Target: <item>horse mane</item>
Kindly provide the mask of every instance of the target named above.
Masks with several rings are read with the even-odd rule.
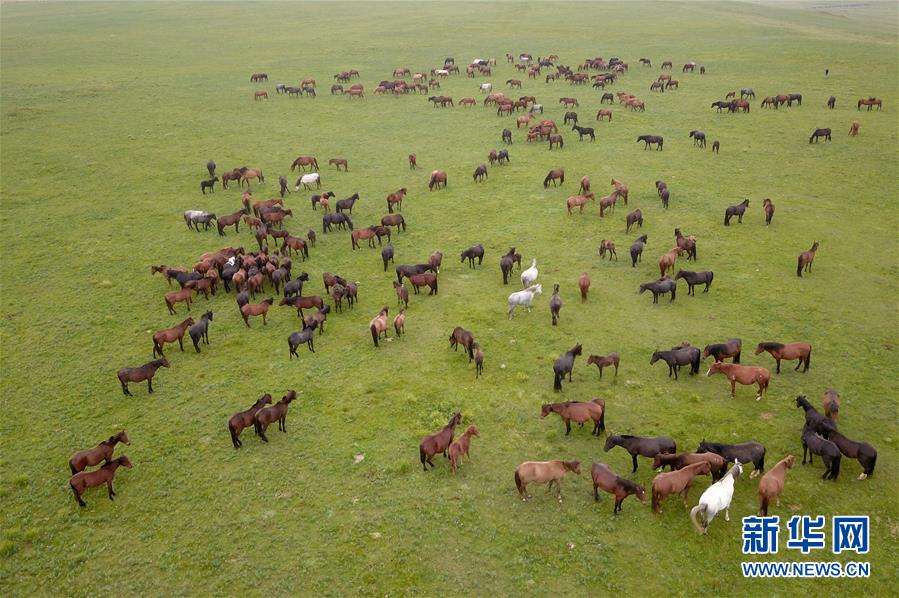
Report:
[[[616,482],[626,490],[636,492],[640,485],[630,480],[618,476]]]
[[[785,345],[783,343],[775,342],[763,342],[759,344],[759,348],[760,347],[764,350],[779,350],[783,349]]]
[[[627,434],[623,434],[621,435],[616,435],[620,438],[625,439],[636,438],[635,436]]]

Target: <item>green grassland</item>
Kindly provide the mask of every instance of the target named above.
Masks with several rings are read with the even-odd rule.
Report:
[[[899,439],[895,382],[897,267],[896,4],[828,7],[667,3],[577,4],[22,3],[2,5],[0,96],[2,227],[0,487],[0,586],[5,594],[580,594],[897,594]],[[446,253],[438,297],[412,296],[404,337],[372,348],[366,322],[396,299],[377,250],[351,251],[347,232],[321,235],[306,264],[312,292],[320,292],[323,270],[360,281],[358,307],[330,317],[314,353],[288,362],[286,336],[299,328],[293,310],[274,308],[267,326],[244,327],[230,294],[195,302],[193,316],[212,308],[211,345],[200,354],[168,348],[172,369],[159,371],[153,396],[138,384],[123,398],[114,371],[151,360],[151,333],[181,320],[164,310],[165,281],[150,275],[150,263],[192,265],[199,254],[228,245],[255,245],[246,229],[226,237],[186,231],[180,213],[189,208],[228,214],[240,206],[236,188],[203,197],[197,189],[209,157],[223,170],[244,164],[263,168],[268,183],[253,188],[255,199],[275,196],[278,175],[300,154],[349,159],[348,174],[322,169],[323,186],[341,197],[360,192],[353,222],[362,227],[381,219],[387,193],[406,186],[408,232],[394,237],[397,263],[419,263],[435,249]],[[621,353],[621,373],[600,379],[580,358],[562,396],[568,400],[606,399],[608,432],[671,436],[687,451],[703,439],[766,444],[769,464],[798,451],[802,418],[792,398],[805,392],[816,406],[829,386],[843,395],[842,432],[875,445],[880,454],[874,478],[856,482],[860,467],[846,458],[838,482],[821,482],[821,463],[791,469],[778,515],[870,514],[872,551],[865,557],[781,550],[778,560],[868,560],[872,577],[862,580],[743,580],[739,518],[757,512],[756,480],[738,480],[729,523],[719,516],[707,537],[697,536],[683,507],[671,498],[659,517],[631,497],[615,519],[608,494],[594,504],[588,464],[599,459],[648,488],[653,475],[645,459],[632,477],[627,454],[576,428],[568,438],[558,418],[539,419],[539,404],[553,401],[551,361],[579,341],[587,354]],[[613,122],[594,123],[598,141],[581,143],[567,130],[562,152],[515,137],[509,166],[490,168],[489,181],[475,186],[470,174],[514,121],[482,107],[435,110],[422,96],[373,97],[372,88],[400,65],[424,71],[451,55],[462,65],[476,57],[498,57],[494,87],[517,75],[502,59],[506,52],[556,53],[572,67],[587,57],[619,55],[632,67],[610,90],[631,91],[647,101],[645,114],[614,107]],[[665,365],[648,366],[651,351],[686,341],[701,345],[742,336],[745,363],[774,367],[770,357],[751,353],[761,340],[810,341],[814,348],[808,374],[785,367],[760,403],[745,386],[732,401],[724,377],[668,379]],[[715,270],[712,292],[653,306],[637,285],[657,277],[656,258],[673,245],[675,226],[698,237],[699,269]],[[87,492],[88,508],[78,509],[67,486],[67,458],[124,427],[133,443],[123,450],[136,466],[118,473],[114,504],[99,489]],[[482,433],[455,479],[441,457],[434,472],[421,472],[416,444],[457,410]],[[267,446],[245,431],[243,450],[232,449],[225,420],[267,391],[278,398],[290,387],[299,390],[284,435],[271,428]],[[518,501],[511,474],[521,460],[580,459],[586,473],[564,479],[562,506],[537,487],[529,503]],[[519,284],[501,285],[498,257],[514,244],[528,262],[537,257],[544,291],[532,313],[505,318],[506,298]],[[612,176],[630,184],[630,203],[600,221],[595,203],[582,215],[567,216],[563,204],[586,173],[603,195]],[[523,84],[561,124],[560,96],[579,97],[581,121],[593,121],[599,92],[541,80]],[[484,378],[446,343],[456,324],[472,330],[487,355]],[[748,115],[715,114],[708,104],[746,85],[760,94]],[[334,72],[359,68],[367,97],[359,101],[327,94]],[[288,229],[299,234],[321,225],[304,192],[290,195]],[[649,86],[664,59],[673,60],[680,90],[650,97]],[[294,84],[307,75],[319,80],[319,98],[276,97],[274,83]],[[770,112],[757,107],[763,95],[802,92],[804,106]],[[822,243],[811,276],[795,277],[796,256],[816,239]],[[720,156],[693,148],[686,135],[695,128],[722,142]],[[441,93],[477,96],[478,83],[462,75],[446,80]],[[559,326],[551,327],[548,305],[552,282],[560,282],[565,303]],[[722,227],[723,210],[747,196],[752,202],[743,223]],[[483,267],[472,271],[455,256],[477,242],[488,249]],[[650,236],[643,263],[632,270],[626,249],[641,232]],[[617,242],[621,261],[601,263],[596,252],[601,238]],[[427,173],[439,167],[450,174],[446,191],[427,192]],[[624,234],[624,215],[638,206],[646,216],[643,231]],[[569,178],[560,190],[540,185],[547,170],[562,165]],[[594,281],[588,304],[578,303],[575,281],[586,270]],[[884,98],[883,112],[856,112],[855,100],[870,95]],[[639,134],[665,135],[664,152],[643,151]],[[662,210],[652,183],[668,181],[672,207]],[[833,127],[833,143],[807,144],[815,127]],[[760,201],[769,196],[778,208],[772,226],[766,229]],[[708,67],[705,77],[678,72],[689,59]],[[256,70],[270,73],[267,85],[247,82]],[[257,87],[269,89],[270,101],[252,102]],[[861,121],[861,137],[846,135],[853,119]],[[418,153],[419,171],[406,167],[409,152]],[[709,482],[702,478],[692,492],[694,502]]]

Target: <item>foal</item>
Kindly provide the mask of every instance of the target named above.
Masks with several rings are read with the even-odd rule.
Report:
[[[451,465],[453,475],[454,476],[463,456],[469,457],[469,449],[472,436],[476,437],[480,437],[478,428],[471,424],[459,438],[448,447],[448,455]]]
[[[620,358],[618,353],[613,352],[605,356],[595,355],[590,355],[587,361],[587,365],[591,365],[596,364],[599,370],[600,379],[602,379],[603,368],[607,366],[614,366],[615,370],[615,376],[617,377],[619,362],[620,364]]]

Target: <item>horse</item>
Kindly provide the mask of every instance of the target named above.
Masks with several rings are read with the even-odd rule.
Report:
[[[639,501],[645,505],[645,491],[643,487],[631,481],[620,477],[606,464],[597,462],[592,464],[591,471],[591,475],[593,484],[595,501],[599,500],[598,488],[615,496],[615,502],[612,515],[616,516],[621,510],[621,505],[626,496],[635,495]]]
[[[689,131],[689,137],[693,139],[693,145],[702,148],[706,148],[706,136],[704,132],[696,130]]]
[[[508,298],[508,312],[509,320],[511,320],[513,312],[516,306],[521,305],[526,305],[528,313],[530,313],[532,301],[535,294],[542,294],[542,284],[536,284],[521,291],[510,294]]]
[[[474,339],[472,333],[457,325],[453,330],[449,338],[450,347],[452,347],[455,352],[460,344],[465,349],[469,357],[469,364],[474,357],[473,350]]]
[[[664,277],[668,271],[674,272],[674,267],[677,257],[684,251],[679,247],[674,247],[659,258],[658,263],[660,271],[660,277]]]
[[[605,427],[604,417],[605,413],[605,401],[601,399],[596,399],[588,402],[570,401],[559,403],[543,404],[541,408],[541,419],[552,413],[558,414],[565,423],[566,431],[566,436],[570,434],[571,428],[570,421],[574,420],[582,427],[586,421],[591,420],[594,426],[591,435],[600,436]]]
[[[835,389],[829,389],[824,393],[823,402],[823,406],[826,417],[830,418],[831,420],[835,422],[839,413],[840,403],[840,396]]]
[[[130,469],[132,465],[127,456],[123,455],[115,459],[107,461],[102,467],[97,470],[89,472],[82,471],[73,475],[70,480],[70,485],[76,500],[81,507],[85,507],[86,504],[81,497],[82,493],[87,489],[96,487],[106,483],[108,490],[108,495],[110,500],[114,500],[115,492],[112,484],[118,467],[123,466]]]
[[[259,100],[267,100],[268,96],[267,91],[263,90],[257,90],[254,94],[254,101]]]
[[[504,144],[512,144],[512,134],[511,130],[507,129],[503,129],[502,133],[501,134],[501,138]]]
[[[740,91],[740,95],[741,99],[748,98],[756,99],[756,96],[752,88],[742,88]]]
[[[327,314],[330,313],[330,305],[325,304],[323,307],[313,314],[303,317],[304,328],[317,328],[319,331],[319,335],[323,334],[324,323],[327,319]],[[312,347],[312,343],[309,343],[309,347],[312,352],[314,352],[314,348]]]
[[[247,410],[238,412],[229,419],[228,424],[229,431],[234,448],[238,449],[242,447],[242,442],[239,437],[242,431],[254,424],[255,415],[263,406],[272,404],[272,398],[270,394],[266,393]]]
[[[306,166],[310,167],[310,170],[314,172],[319,170],[319,165],[316,158],[312,156],[300,156],[295,159],[291,165],[291,173],[298,167],[304,172],[306,171]]]
[[[720,510],[725,510],[725,520],[729,522],[729,507],[733,497],[734,485],[736,480],[742,472],[742,465],[737,461],[726,475],[712,485],[701,495],[698,505],[692,508],[690,512],[690,518],[695,527],[700,534],[707,534],[711,522]]]
[[[265,434],[268,426],[273,422],[277,421],[279,430],[286,434],[286,419],[290,403],[296,398],[297,394],[295,390],[290,390],[277,403],[271,406],[262,408],[257,411],[254,416],[254,428],[256,435],[260,437],[264,442],[268,443],[268,439]]]
[[[836,425],[832,420],[819,412],[815,409],[804,395],[798,395],[796,398],[796,404],[797,408],[803,408],[805,413],[805,425],[813,428],[818,433],[825,437],[831,433],[836,431]]]
[[[600,208],[600,217],[604,217],[604,212],[607,210],[613,210],[620,195],[620,191],[616,189],[609,195],[601,198],[599,202]]]
[[[412,274],[409,278],[411,284],[412,284],[414,293],[418,294],[420,288],[426,286],[430,288],[428,295],[436,295],[438,292],[438,286],[437,277],[435,274],[427,273],[422,273],[420,274]]]
[[[685,237],[679,228],[675,228],[674,232],[676,239],[677,246],[687,253],[687,261],[691,260],[696,261],[697,257],[696,240],[694,236]],[[661,192],[663,198],[663,202],[667,207],[667,188],[663,188]]]
[[[120,382],[124,394],[128,396],[133,396],[129,390],[128,383],[135,382],[141,382],[145,380],[148,382],[148,393],[153,394],[152,384],[152,380],[157,370],[161,367],[169,368],[170,365],[166,357],[161,358],[147,363],[139,367],[130,367],[122,368],[117,371],[117,376]]]
[[[369,247],[374,248],[374,240],[375,236],[374,227],[371,227],[363,229],[356,229],[351,232],[351,242],[352,250],[362,247],[358,242],[360,240],[368,240]]]
[[[554,290],[550,302],[550,307],[553,326],[557,325],[560,310],[561,310],[563,302],[559,294],[559,285],[557,282],[554,286]]]
[[[413,275],[421,274],[429,271],[436,273],[436,267],[429,263],[424,264],[408,265],[400,265],[395,268],[398,282],[402,283],[403,277],[411,277]]]
[[[507,149],[502,149],[498,152],[496,160],[497,164],[501,165],[509,163],[510,159],[509,154]]]
[[[388,194],[386,198],[388,210],[388,212],[392,214],[394,212],[393,208],[396,204],[398,210],[402,210],[402,203],[407,191],[405,187],[393,193]]]
[[[637,260],[642,261],[642,254],[644,246],[647,241],[648,235],[642,235],[631,245],[630,250],[630,254],[632,258],[632,267],[636,267]]]
[[[679,270],[673,279],[677,280],[681,278],[685,279],[688,285],[688,295],[692,295],[695,296],[694,286],[700,284],[706,284],[703,293],[707,293],[713,280],[714,274],[712,271],[691,272],[689,271]]]
[[[690,365],[690,375],[696,375],[699,371],[700,357],[700,351],[694,347],[682,347],[667,351],[655,351],[652,355],[649,363],[651,365],[660,360],[665,361],[669,368],[669,378],[673,373],[675,380],[678,380],[678,372],[681,366],[686,365]]]
[[[643,219],[641,210],[637,209],[630,213],[626,217],[626,233],[629,233],[630,228],[635,224],[639,225],[641,229],[643,225]]]
[[[815,258],[816,252],[820,243],[816,240],[809,250],[799,254],[797,269],[797,276],[802,277],[802,272],[805,271],[806,273],[810,272],[812,264]]]
[[[803,460],[802,465],[806,465],[806,456],[808,456],[808,463],[812,465],[812,455],[820,455],[825,466],[825,471],[821,478],[824,480],[836,480],[839,474],[842,455],[838,447],[832,442],[820,436],[815,432],[814,428],[807,423],[804,428],[802,433],[801,440],[803,448]]]
[[[315,184],[317,188],[321,188],[321,178],[319,172],[314,172],[312,173],[308,173],[303,175],[298,178],[295,184],[295,191],[299,191],[301,185],[308,190],[312,184]]]
[[[530,267],[522,272],[521,276],[521,280],[523,287],[528,287],[532,285],[536,282],[538,275],[537,260],[534,258]],[[520,259],[519,261],[519,267],[520,265]]]
[[[653,512],[658,514],[662,513],[661,503],[669,494],[681,494],[685,507],[687,507],[688,494],[695,477],[699,475],[711,475],[711,468],[709,462],[698,462],[668,473],[660,473],[652,480],[652,506]]]
[[[671,293],[670,303],[674,301],[676,297],[676,293],[677,281],[667,277],[662,277],[660,279],[639,285],[639,295],[648,290],[653,294],[653,304],[657,304],[659,295]]]
[[[712,363],[706,375],[708,377],[716,373],[721,373],[725,375],[730,382],[732,391],[730,396],[735,399],[735,387],[737,382],[744,385],[758,384],[759,388],[756,394],[756,400],[760,400],[763,393],[767,395],[767,388],[770,381],[770,373],[766,368],[758,367],[744,366],[734,363],[716,362]]]
[[[527,485],[534,482],[539,483],[548,482],[548,492],[551,492],[553,483],[557,486],[557,500],[562,504],[560,481],[569,470],[579,475],[581,471],[579,461],[571,461],[556,460],[552,461],[530,461],[522,463],[516,468],[514,478],[519,494],[523,501],[527,501],[531,497],[527,492]]]
[[[484,249],[482,245],[478,244],[467,249],[461,252],[460,261],[464,263],[466,259],[468,259],[470,268],[474,268],[474,262],[476,258],[478,261],[478,266],[480,266],[483,260],[484,253]]]
[[[724,225],[729,227],[731,218],[734,216],[738,216],[738,222],[742,224],[742,218],[750,202],[749,199],[744,199],[740,204],[729,206],[726,210],[724,220]]]
[[[130,446],[130,441],[125,431],[123,430],[101,442],[95,447],[77,452],[70,458],[69,463],[70,469],[73,475],[77,474],[90,466],[96,465],[103,461],[110,462],[114,451],[115,445],[120,442]]]
[[[578,120],[578,116],[576,112],[566,112],[563,119],[563,124],[567,125],[571,121],[576,125]]]
[[[219,181],[219,177],[215,176],[207,180],[201,181],[200,186],[201,190],[204,195],[206,194],[206,189],[209,189],[211,193],[214,193],[214,187],[215,183]]]
[[[836,445],[844,456],[853,459],[857,459],[863,470],[857,479],[863,480],[872,475],[876,464],[877,456],[877,452],[875,448],[867,443],[854,441],[847,438],[840,433],[834,430],[828,434],[827,439]]]
[[[718,154],[720,149],[720,143],[718,140],[714,140],[712,146],[712,152]]]
[[[740,338],[731,338],[725,343],[705,345],[702,354],[702,360],[712,356],[716,362],[723,361],[727,358],[731,357],[734,363],[739,364],[740,360],[742,344]]]
[[[767,517],[769,505],[772,499],[776,500],[777,506],[780,507],[780,495],[784,489],[786,470],[792,467],[795,461],[794,455],[788,455],[761,477],[759,484],[758,492],[760,504],[759,514]]]
[[[803,372],[807,372],[810,364],[810,355],[812,348],[811,344],[801,342],[785,344],[777,342],[763,342],[758,344],[755,353],[757,355],[766,351],[774,358],[777,364],[776,374],[780,373],[780,365],[781,360],[799,360],[795,369],[797,372],[800,367],[804,365]]]
[[[269,76],[265,73],[253,73],[251,76],[250,81],[252,82],[267,81]]]
[[[439,170],[435,170],[431,173],[428,184],[429,191],[434,191],[434,189],[446,188],[447,180],[447,172]]]
[[[746,113],[750,113],[750,103],[748,100],[744,100],[732,100],[728,103],[727,107],[730,113],[734,113],[741,110]]]
[[[324,303],[321,297],[316,295],[302,297],[304,296],[298,295],[291,297],[285,297],[280,300],[279,305],[289,305],[297,309],[298,317],[303,318],[303,309],[308,309],[315,308],[319,309],[323,308]]]
[[[274,298],[268,298],[257,304],[247,304],[241,307],[240,310],[242,317],[247,327],[249,328],[249,317],[262,315],[263,324],[267,325],[266,319],[268,310],[273,304]]]
[[[860,125],[859,121],[852,121],[851,126],[849,134],[850,136],[854,137],[858,136],[860,127]]]
[[[336,166],[336,168],[339,172],[341,166],[343,166],[344,172],[348,171],[348,162],[346,159],[334,158],[329,160],[328,164]]]
[[[760,105],[761,108],[769,108],[773,106],[775,108],[779,108],[778,102],[775,97],[771,96],[766,96],[762,101]]]
[[[322,221],[322,225],[323,233],[331,232],[332,225],[339,229],[346,230],[347,226],[352,232],[353,226],[351,219],[345,213],[328,213],[323,216]]]
[[[462,414],[457,412],[450,419],[447,425],[440,431],[424,437],[420,444],[419,449],[420,460],[424,471],[427,471],[427,465],[435,466],[431,459],[438,453],[442,453],[447,457],[447,451],[453,440],[455,428],[462,421]]]
[[[763,207],[765,212],[766,218],[766,226],[770,225],[772,219],[775,211],[775,207],[771,199],[767,198],[763,200]]]
[[[641,142],[641,141],[645,143],[644,150],[649,149],[650,145],[657,145],[657,150],[660,151],[663,149],[663,136],[643,135],[637,137],[636,142]]]
[[[400,309],[398,313],[393,320],[393,324],[397,338],[404,334],[405,314],[405,309]]]
[[[417,155],[414,153],[408,155],[408,158],[409,168],[413,170],[417,168]]]
[[[543,184],[544,188],[548,188],[550,182],[552,182],[555,187],[557,179],[560,184],[564,184],[564,176],[565,178],[564,168],[560,168],[558,169],[551,169],[544,179]]]
[[[832,132],[830,128],[819,128],[815,129],[809,139],[809,145],[813,142],[818,143],[819,138],[823,137],[827,141],[831,141],[831,134]]]
[[[584,206],[591,200],[595,200],[595,193],[590,192],[585,195],[570,196],[566,202],[568,214],[572,215],[572,208],[579,207],[579,213],[583,213]]]
[[[503,278],[503,285],[508,284],[508,277],[512,270],[516,260],[520,268],[521,259],[521,255],[516,252],[514,247],[509,250],[509,252],[501,258],[500,265]]]
[[[319,325],[315,321],[310,325],[306,325],[304,316],[304,329],[301,331],[294,332],[288,337],[289,355],[289,360],[294,356],[300,358],[296,350],[298,347],[305,343],[310,352],[315,352],[314,347],[314,330]]]
[[[586,302],[589,289],[591,282],[589,276],[584,271],[578,280],[578,284],[581,296],[581,301],[582,303]]]
[[[463,456],[469,457],[469,452],[471,437],[480,437],[479,430],[475,425],[470,425],[466,430],[456,441],[451,444],[448,449],[448,456],[454,476]]]
[[[388,338],[388,326],[387,322],[389,309],[388,306],[384,306],[377,316],[370,321],[369,326],[373,341],[375,347],[379,347],[379,337],[383,334],[385,338]]]
[[[676,444],[674,440],[666,437],[643,437],[628,435],[612,435],[608,437],[603,450],[607,452],[616,446],[620,446],[629,452],[632,458],[633,473],[637,472],[637,455],[653,458],[659,453],[672,454],[676,454]]]
[[[475,183],[480,182],[483,180],[488,178],[487,167],[485,164],[481,164],[477,166],[473,174],[473,179]]]
[[[557,134],[553,134],[548,137],[549,143],[549,149],[551,150],[556,144],[561,150],[564,146],[564,141],[562,136]]]
[[[827,101],[827,105],[829,109],[833,110],[835,106],[836,101],[836,97],[834,96],[830,96]]]
[[[882,110],[882,100],[872,97],[867,98],[863,98],[858,100],[857,106],[857,110],[860,110],[861,106],[867,106],[867,110],[871,111],[874,106],[877,106],[878,110]]]
[[[739,444],[731,445],[721,443],[709,442],[703,439],[695,452],[700,454],[709,452],[717,454],[723,458],[728,462],[738,462],[742,464],[753,463],[754,470],[750,476],[752,478],[764,472],[764,459],[766,450],[764,446],[757,442],[751,441]]]
[[[655,456],[652,468],[660,473],[666,465],[672,470],[679,470],[690,465],[698,463],[708,463],[711,475],[714,481],[718,480],[727,472],[727,463],[725,459],[717,454],[708,452],[706,453],[692,453],[670,454],[660,453]]]
[[[158,353],[159,357],[164,357],[163,348],[166,343],[172,343],[178,340],[180,349],[183,353],[183,338],[188,328],[194,324],[193,318],[187,318],[179,324],[171,328],[158,331],[153,335],[153,357],[156,358]]]
[[[390,244],[389,244],[381,250],[381,255],[383,263],[384,271],[386,273],[389,261],[394,263],[394,247]]]
[[[583,140],[584,136],[589,136],[591,141],[595,141],[595,136],[594,129],[590,127],[582,127],[574,124],[572,131],[577,131],[579,135],[579,141]]]
[[[617,377],[619,362],[620,364],[620,358],[618,353],[613,352],[605,356],[595,355],[589,355],[587,362],[587,366],[596,364],[599,370],[600,379],[602,379],[603,373],[603,368],[607,366],[614,366],[615,370],[615,376]]]

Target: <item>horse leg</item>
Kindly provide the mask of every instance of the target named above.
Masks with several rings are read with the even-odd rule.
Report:
[[[106,482],[108,490],[108,494],[110,501],[114,500],[115,493],[113,488],[112,481],[111,479]]]
[[[72,485],[70,483],[70,487],[71,487],[76,500],[78,503],[80,507],[86,507],[86,503],[82,500],[81,496],[77,489]]]
[[[777,375],[781,373],[781,367],[780,369],[781,363],[781,362],[780,358],[777,358],[776,361],[777,366],[776,371]]]
[[[148,391],[151,395],[153,393],[152,384],[152,376],[147,379],[148,383]]]
[[[731,397],[734,398],[735,398],[735,387],[736,383],[735,379],[731,379],[731,384],[732,390]]]
[[[183,345],[183,336],[181,337],[179,337],[178,341],[181,352],[185,351],[184,350]],[[208,297],[207,298],[208,300]]]
[[[634,453],[635,454],[631,454],[633,467],[632,473],[635,473],[637,470],[637,455]]]
[[[566,432],[566,436],[569,435],[571,430],[570,421],[569,419],[565,419]]]

